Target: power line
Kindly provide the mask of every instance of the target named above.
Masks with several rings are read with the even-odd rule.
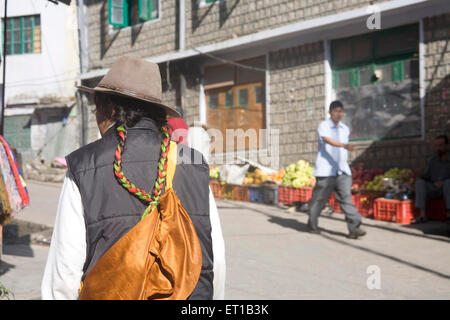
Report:
[[[202,52],[196,48],[193,49],[193,50],[203,55],[205,55],[219,61],[224,62],[224,63],[234,65],[243,68],[261,72],[265,72],[268,71],[264,68],[259,68],[246,65],[229,60],[221,58],[211,54]]]
[[[27,81],[31,81],[38,80],[36,81],[42,80],[54,78],[58,78],[57,77],[69,74],[71,74],[76,71],[79,71],[79,68],[75,68],[64,72],[52,75],[48,75],[43,77],[29,78],[13,81],[8,81],[8,84],[15,84]]]
[[[70,80],[75,80],[79,79],[79,76],[75,76],[75,77],[66,78],[62,79],[57,79],[53,81],[42,82],[28,83],[24,83],[13,85],[9,85],[9,83],[7,84],[7,88],[12,88],[28,86],[34,86],[39,85],[52,84],[56,83],[60,84],[63,82],[72,81]]]

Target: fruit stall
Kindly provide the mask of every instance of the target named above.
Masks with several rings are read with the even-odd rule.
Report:
[[[359,213],[368,218],[404,224],[409,224],[419,213],[414,204],[414,187],[417,174],[410,169],[392,168],[386,171],[382,169],[365,168],[363,162],[351,167],[353,181],[352,186],[352,199]],[[313,189],[316,183],[316,179],[313,174],[313,166],[305,160],[299,160],[273,173],[268,173],[261,169],[250,166],[241,185],[234,185],[223,182],[220,177],[220,167],[210,167],[211,188],[215,198],[279,205],[295,205],[299,203],[307,203],[311,200]],[[428,206],[441,213],[434,213],[429,218],[442,221],[445,213],[441,203],[433,200]],[[327,203],[336,213],[342,213],[336,194],[332,193]]]

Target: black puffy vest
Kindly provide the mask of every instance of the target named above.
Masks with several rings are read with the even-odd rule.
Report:
[[[139,222],[146,205],[139,199],[132,195],[117,182],[113,170],[113,164],[115,152],[118,142],[115,126],[106,131],[102,138],[75,151],[66,157],[69,170],[69,177],[74,180],[79,189],[83,205],[86,228],[86,236],[87,248],[83,279],[87,273],[110,247]],[[212,299],[213,293],[213,258],[211,232],[211,225],[209,215],[209,167],[200,152],[179,143],[178,148],[178,161],[173,182],[173,187],[183,206],[191,217],[200,241],[202,252],[202,269],[199,281],[190,298],[191,299]],[[122,160],[122,169],[128,180],[149,193],[153,189],[157,174],[157,165],[160,155],[160,149],[162,136],[153,120],[149,119],[143,119],[132,128],[128,129]]]

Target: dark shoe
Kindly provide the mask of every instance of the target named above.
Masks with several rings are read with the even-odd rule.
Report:
[[[358,228],[354,229],[349,232],[349,238],[352,239],[358,239],[356,238],[361,237],[365,235],[366,235],[366,231],[362,229]]]
[[[312,227],[308,225],[307,229],[309,233],[314,234],[320,234],[320,230],[315,228],[312,228]]]

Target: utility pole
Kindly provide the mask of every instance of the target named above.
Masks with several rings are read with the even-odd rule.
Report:
[[[6,97],[5,93],[6,73],[5,74],[6,68],[6,59],[7,37],[7,0],[5,0],[4,5],[3,31],[3,55],[2,59],[3,65],[3,74],[2,95],[2,101],[0,113],[0,134],[3,135],[4,133],[4,112],[6,105],[5,97]]]

